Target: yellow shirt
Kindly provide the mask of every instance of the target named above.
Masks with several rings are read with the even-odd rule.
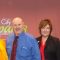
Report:
[[[5,40],[4,39],[0,39],[0,60],[8,60],[7,52],[6,51],[6,47]]]

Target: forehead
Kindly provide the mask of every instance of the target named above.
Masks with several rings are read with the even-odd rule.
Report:
[[[50,25],[48,23],[44,28],[50,27]]]
[[[22,24],[22,22],[23,22],[21,18],[15,18],[12,20],[12,24]]]

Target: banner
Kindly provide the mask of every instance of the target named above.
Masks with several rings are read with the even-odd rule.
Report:
[[[11,26],[11,19],[9,18],[2,18],[0,21],[0,38],[4,38],[2,39],[6,38],[7,35],[13,32],[13,30]],[[27,25],[24,25],[23,31],[26,32],[28,31]]]

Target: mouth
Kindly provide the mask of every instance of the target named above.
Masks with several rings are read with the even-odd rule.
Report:
[[[15,29],[17,32],[21,30],[20,28],[17,28]]]

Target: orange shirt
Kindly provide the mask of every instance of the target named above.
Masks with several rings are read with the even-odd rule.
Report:
[[[5,40],[4,39],[0,39],[0,60],[8,60],[8,57],[6,51],[6,47]]]

